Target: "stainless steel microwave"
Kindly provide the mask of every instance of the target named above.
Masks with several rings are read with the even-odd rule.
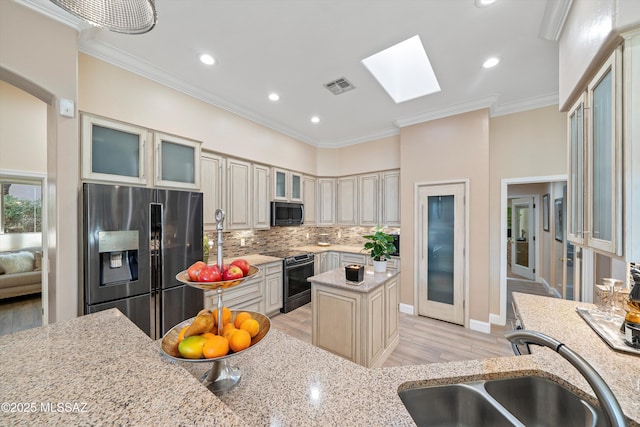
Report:
[[[304,220],[304,205],[301,203],[289,203],[287,202],[271,201],[271,226],[294,226],[303,224]]]

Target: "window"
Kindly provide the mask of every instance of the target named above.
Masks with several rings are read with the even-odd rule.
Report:
[[[0,201],[0,234],[5,233],[19,233],[42,232],[42,200],[41,187],[40,183],[31,183],[22,181],[10,180],[0,180],[0,185],[2,197]]]

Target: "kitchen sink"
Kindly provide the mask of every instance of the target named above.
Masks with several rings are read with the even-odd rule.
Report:
[[[606,426],[607,422],[601,410],[594,407],[566,388],[555,382],[545,378],[534,376],[521,377],[406,389],[398,392],[400,398],[416,424],[420,426],[477,426],[481,425],[502,426],[588,426],[595,427]]]
[[[533,376],[495,380],[485,382],[484,387],[488,394],[527,426],[547,426],[551,425],[574,426],[606,426],[607,422],[602,412],[586,402],[572,392],[555,382],[545,378]]]

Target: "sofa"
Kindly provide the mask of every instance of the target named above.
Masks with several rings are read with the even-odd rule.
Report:
[[[37,293],[41,293],[42,283],[41,259],[42,255],[41,248],[37,247],[23,248],[11,251],[0,252],[0,299],[9,298]]]

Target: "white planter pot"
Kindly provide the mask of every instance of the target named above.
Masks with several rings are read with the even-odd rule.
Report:
[[[373,263],[374,267],[374,272],[386,272],[387,265],[387,261],[386,260],[382,261],[375,261],[374,259]]]

